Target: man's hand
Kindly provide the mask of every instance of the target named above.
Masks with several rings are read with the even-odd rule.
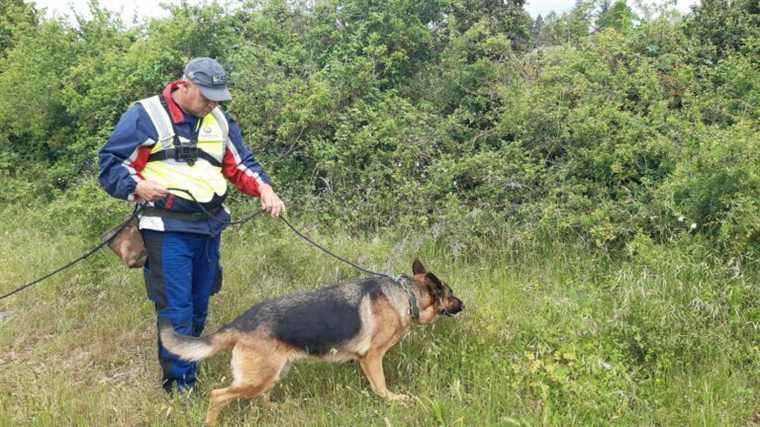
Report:
[[[261,209],[267,212],[273,217],[278,217],[285,209],[284,203],[281,200],[268,184],[262,184],[259,189],[261,205]]]
[[[164,186],[154,181],[146,180],[142,180],[137,183],[135,190],[135,194],[141,199],[145,201],[152,202],[156,200],[164,198],[170,194],[168,190]]]

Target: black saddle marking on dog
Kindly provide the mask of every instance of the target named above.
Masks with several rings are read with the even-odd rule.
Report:
[[[323,355],[328,353],[334,348],[356,336],[361,329],[362,321],[359,312],[359,306],[363,296],[368,296],[373,300],[382,294],[381,283],[378,279],[367,279],[357,283],[333,285],[300,295],[286,296],[276,300],[265,301],[256,305],[237,318],[223,329],[232,328],[245,331],[251,331],[263,324],[268,324],[274,337],[294,347],[315,355]]]
[[[276,324],[273,332],[276,337],[284,342],[311,354],[323,355],[329,352],[331,348],[356,336],[361,328],[361,320],[357,306],[344,301],[335,300],[330,298],[321,298],[308,303],[295,306],[288,310]]]

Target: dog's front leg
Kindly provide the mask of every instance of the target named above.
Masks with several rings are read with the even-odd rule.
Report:
[[[358,360],[361,367],[364,373],[368,379],[374,392],[385,399],[392,401],[410,401],[412,397],[402,394],[391,393],[387,388],[382,363],[383,355],[369,354],[368,355]]]

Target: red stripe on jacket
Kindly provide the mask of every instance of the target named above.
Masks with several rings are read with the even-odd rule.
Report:
[[[134,161],[132,161],[130,166],[135,170],[138,177],[144,179],[141,173],[147,163],[148,159],[150,156],[152,150],[152,146],[142,146],[137,149],[137,155]]]
[[[248,195],[256,197],[260,196],[259,187],[259,183],[254,176],[249,175],[250,171],[244,165],[242,169],[238,167],[238,163],[236,158],[231,150],[227,148],[224,155],[222,165],[222,170],[223,176],[242,192]]]

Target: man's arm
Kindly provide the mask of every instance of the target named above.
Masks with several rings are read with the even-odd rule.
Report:
[[[256,160],[252,152],[244,145],[240,128],[234,120],[227,116],[229,125],[229,138],[222,165],[222,171],[224,176],[243,193],[260,198],[262,209],[274,217],[278,216],[285,209],[284,204],[272,189],[270,179]]]
[[[169,193],[156,183],[144,180],[140,174],[148,159],[151,149],[157,138],[157,134],[145,110],[140,105],[135,105],[123,114],[104,147],[99,152],[99,164],[100,168],[99,181],[101,185],[111,196],[132,201],[147,200],[152,201]]]

